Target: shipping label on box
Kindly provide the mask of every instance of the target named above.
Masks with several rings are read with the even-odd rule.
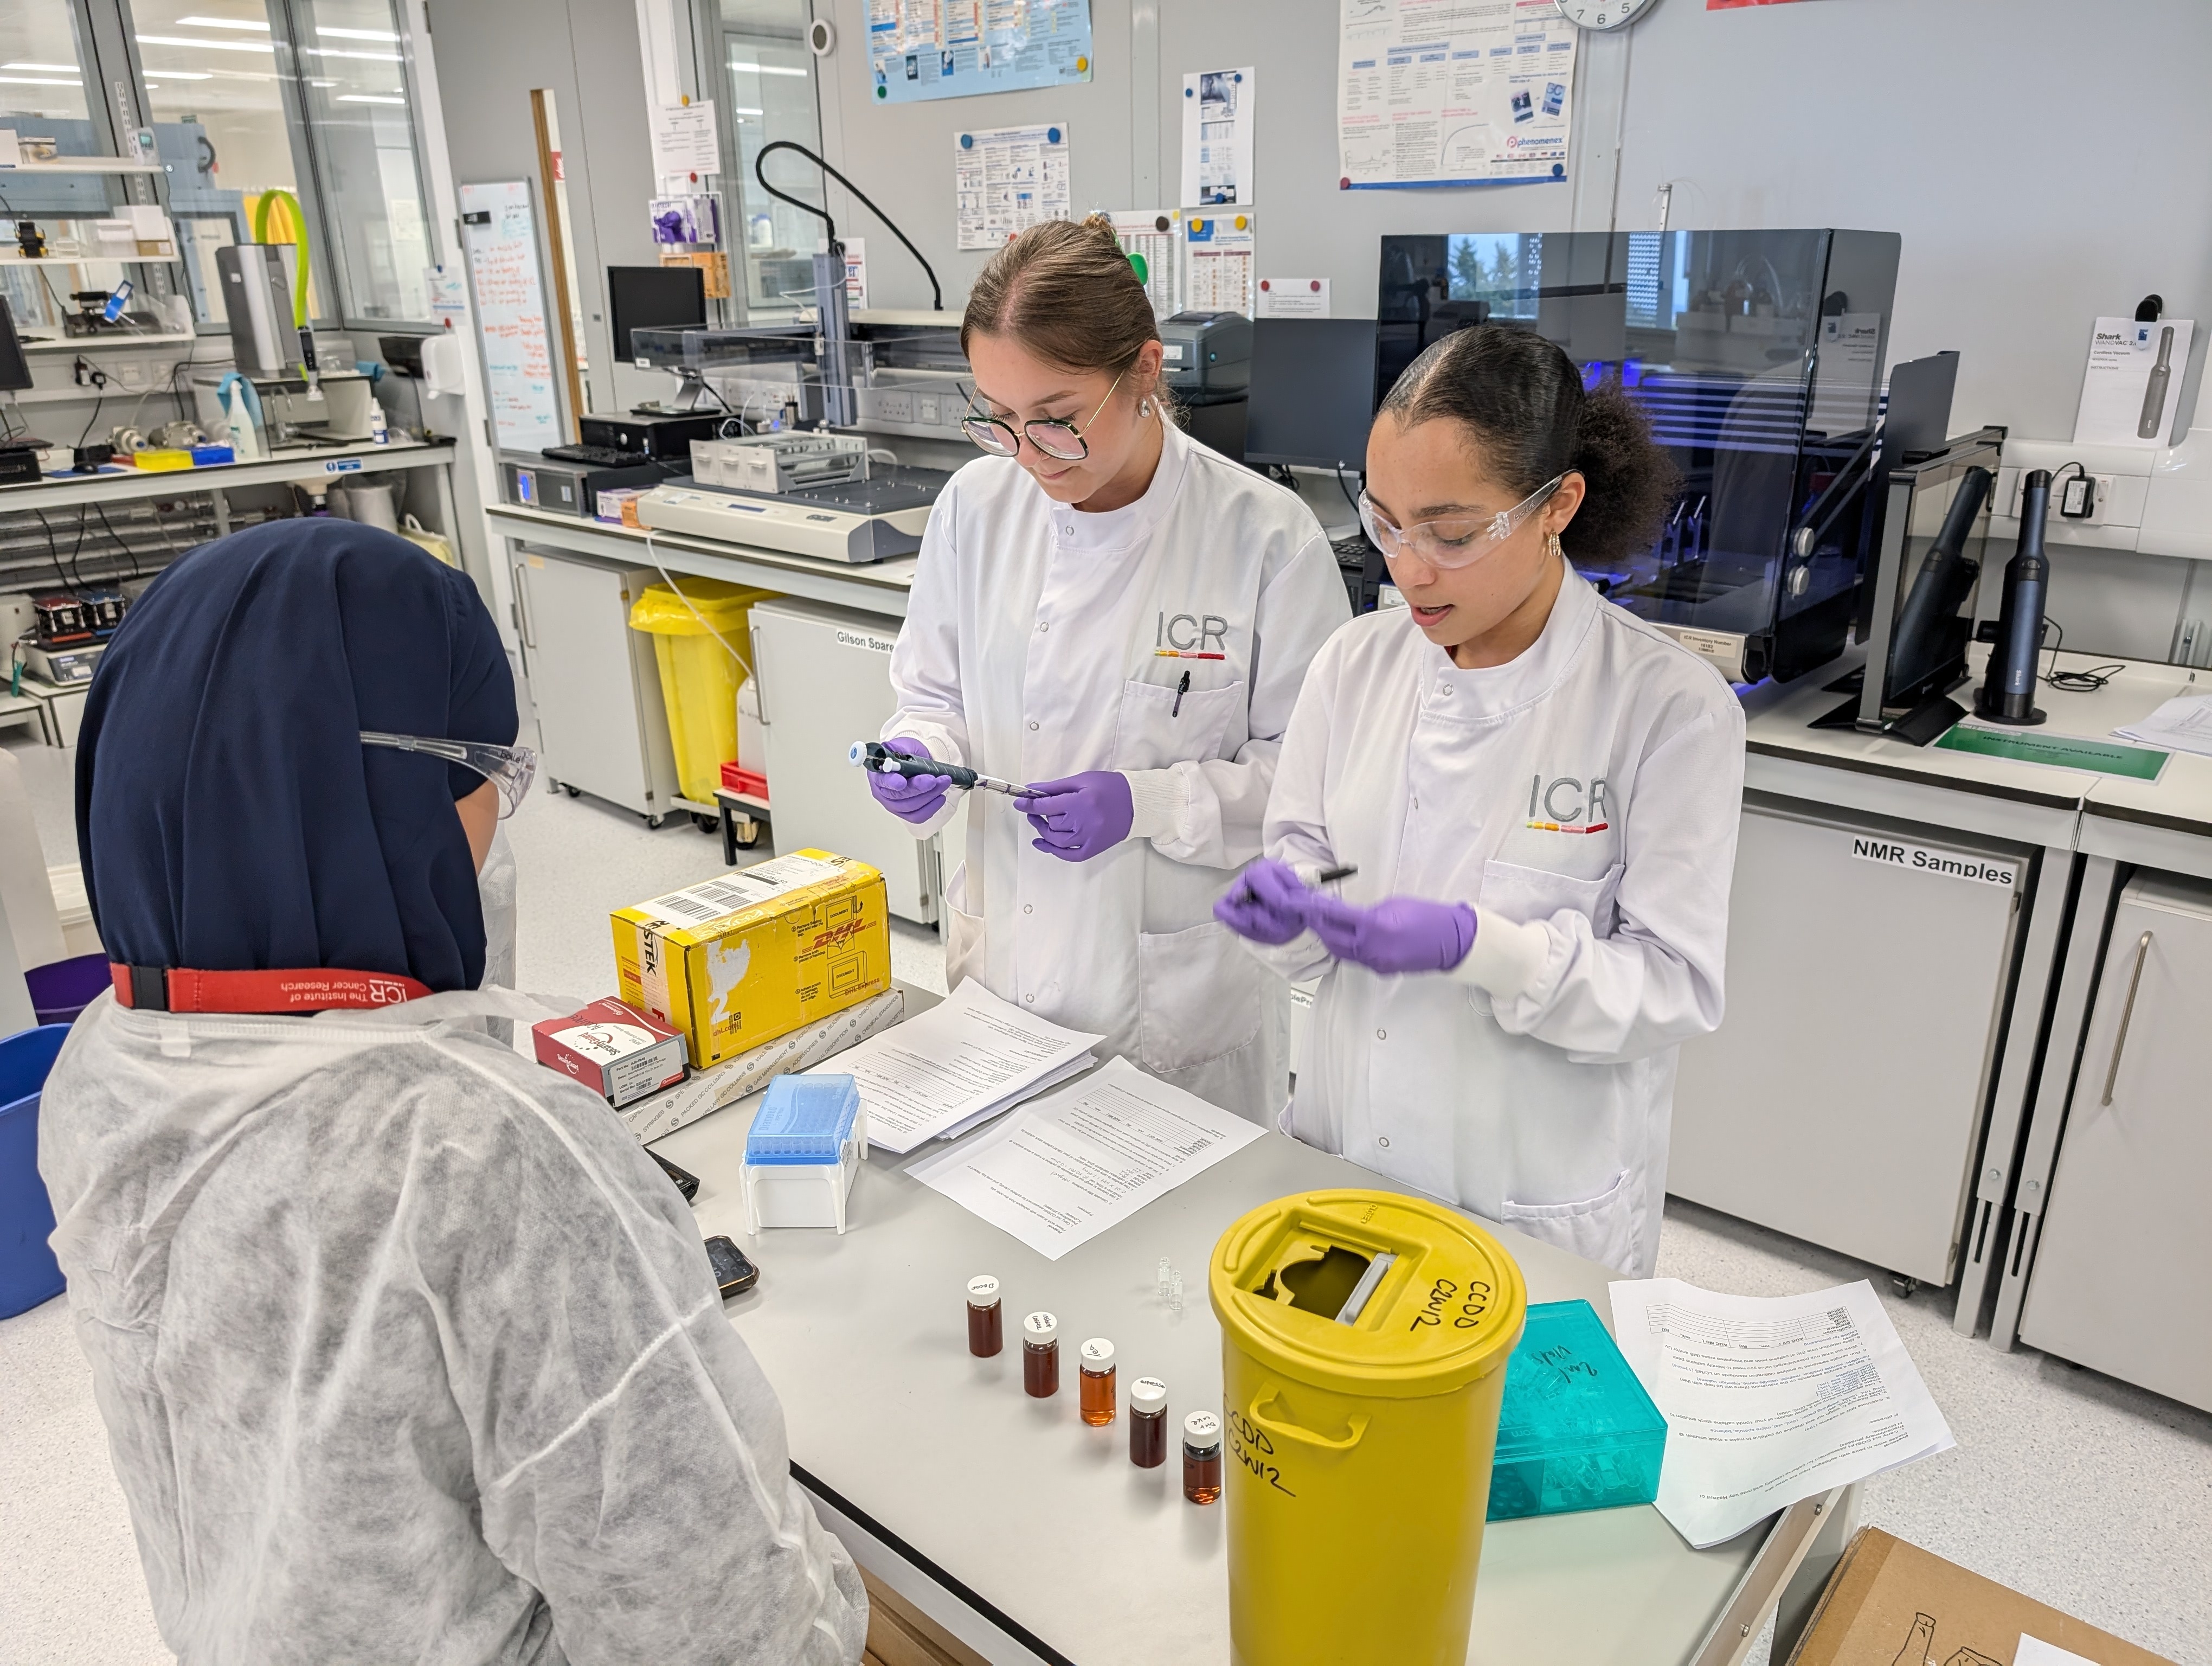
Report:
[[[685,1073],[685,1037],[660,1020],[611,999],[599,1000],[568,1017],[543,1021],[532,1026],[533,1050],[538,1061],[584,1083],[618,1108],[682,1080]]]
[[[795,852],[616,912],[611,920],[622,999],[686,1035],[694,1067],[702,1070],[879,994],[890,988],[887,897],[881,873],[866,864],[816,849]]]

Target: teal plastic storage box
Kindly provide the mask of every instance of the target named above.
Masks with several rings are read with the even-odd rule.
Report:
[[[1650,1503],[1656,1497],[1666,1438],[1666,1424],[1589,1303],[1578,1300],[1530,1305],[1523,1335],[1510,1360],[1499,1424],[1487,1514],[1490,1520]]]

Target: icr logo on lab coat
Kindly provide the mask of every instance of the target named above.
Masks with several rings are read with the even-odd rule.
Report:
[[[1224,650],[1229,622],[1220,616],[1178,613],[1171,616],[1162,612],[1158,616],[1155,648],[1219,653]]]
[[[1586,783],[1577,777],[1559,777],[1547,783],[1540,774],[1533,776],[1527,830],[1588,835],[1607,830],[1610,823],[1603,818],[1609,814],[1608,783],[1604,777],[1594,777]]]

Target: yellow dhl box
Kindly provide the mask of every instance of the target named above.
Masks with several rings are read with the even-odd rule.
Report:
[[[883,992],[890,987],[887,898],[882,874],[866,864],[816,849],[803,849],[615,912],[612,927],[621,999],[686,1034],[694,1069],[704,1069]]]

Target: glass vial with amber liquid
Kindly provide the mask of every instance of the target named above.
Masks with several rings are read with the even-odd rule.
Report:
[[[1166,1445],[1166,1386],[1161,1379],[1140,1377],[1132,1383],[1129,1443],[1131,1462],[1136,1466],[1148,1468],[1158,1467],[1164,1462]]]
[[[1197,1410],[1186,1416],[1183,1426],[1183,1488],[1186,1498],[1194,1504],[1209,1505],[1218,1500],[1222,1491],[1223,1468],[1221,1420],[1215,1413]]]
[[[1117,1407],[1116,1375],[1114,1344],[1108,1339],[1094,1338],[1083,1342],[1079,1351],[1079,1409],[1083,1423],[1093,1426],[1104,1426],[1115,1421]]]
[[[972,1355],[985,1359],[1000,1354],[1003,1346],[1003,1322],[999,1280],[991,1275],[979,1275],[967,1282],[967,1325],[969,1350]]]
[[[1059,1386],[1060,1366],[1056,1316],[1041,1311],[1030,1314],[1023,1322],[1024,1390],[1030,1397],[1048,1398],[1055,1395]]]

